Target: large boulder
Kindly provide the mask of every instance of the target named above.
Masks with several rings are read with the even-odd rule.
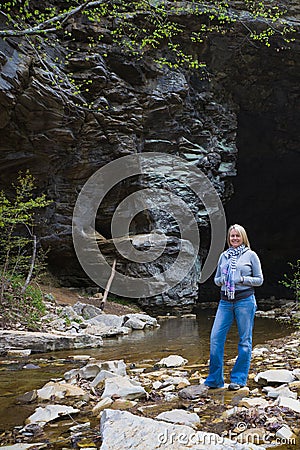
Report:
[[[5,354],[9,348],[16,349],[30,349],[34,352],[40,352],[45,353],[51,351],[55,351],[68,349],[95,348],[104,345],[101,336],[95,336],[87,334],[50,333],[41,332],[15,331],[16,330],[5,331],[1,330],[0,333],[0,354]]]
[[[182,450],[186,448],[193,450],[265,450],[265,447],[252,444],[241,444],[215,434],[200,431],[196,431],[191,427],[184,425],[171,424],[166,422],[137,416],[125,411],[107,409],[103,411],[101,418],[101,427],[102,443],[101,450],[114,450],[118,449],[127,450],[139,450],[143,449],[152,450],[158,449],[165,450]]]
[[[156,418],[157,420],[161,420],[172,423],[190,426],[193,428],[198,428],[196,427],[200,425],[200,418],[198,414],[183,410],[184,409],[173,409],[173,410],[160,413]]]

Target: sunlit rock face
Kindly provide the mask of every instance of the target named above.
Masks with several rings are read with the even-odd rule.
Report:
[[[264,246],[269,233],[260,234],[259,225],[266,213],[271,204],[275,206],[275,198],[260,194],[265,188],[263,167],[267,164],[280,174],[280,196],[283,205],[299,156],[296,144],[296,88],[297,72],[296,45],[290,50],[280,52],[248,46],[237,52],[234,46],[238,36],[225,39],[212,36],[203,56],[209,61],[211,75],[210,80],[201,73],[190,73],[178,69],[160,68],[149,60],[137,61],[124,55],[111,45],[108,35],[87,58],[88,38],[97,31],[79,18],[70,23],[69,30],[76,42],[42,43],[43,59],[37,58],[34,49],[22,39],[0,40],[0,136],[1,186],[7,190],[19,171],[29,169],[36,177],[38,189],[53,200],[53,204],[40,213],[39,233],[44,247],[50,249],[48,258],[51,270],[67,285],[91,285],[89,278],[80,267],[73,248],[72,237],[72,215],[75,202],[82,187],[92,174],[110,162],[123,156],[146,152],[157,152],[181,157],[188,165],[199,169],[209,178],[225,205],[231,197],[228,212],[230,222],[243,222],[248,228],[267,264],[274,255],[273,248]],[[150,276],[167,268],[181,247],[179,223],[158,207],[161,201],[147,203],[147,210],[135,216],[130,225],[130,233],[134,236],[155,231],[167,234],[171,243],[163,258],[148,265],[134,263],[119,255],[111,244],[111,223],[117,205],[131,193],[149,186],[156,190],[166,189],[178,196],[195,215],[200,230],[201,240],[199,254],[190,274],[177,286],[168,292],[138,300],[148,310],[190,311],[199,299],[199,273],[210,244],[209,217],[202,204],[180,180],[163,175],[159,172],[146,179],[141,176],[124,179],[102,201],[96,219],[96,229],[103,237],[102,249],[110,262],[117,258],[117,270],[135,277]],[[93,102],[93,109],[78,106],[79,102],[69,82],[55,63],[71,47],[76,46],[76,53],[70,57],[64,70],[74,74],[72,78],[83,85],[85,102]],[[278,242],[283,229],[270,213],[269,220]],[[165,164],[163,156],[154,155],[156,166]],[[289,205],[295,201],[296,194],[294,188],[288,199]],[[236,177],[236,194],[232,197],[232,182]],[[280,171],[283,161],[293,169]],[[278,247],[288,256],[285,243]],[[54,82],[57,75],[61,81],[58,88]],[[270,143],[267,153],[262,141]],[[211,300],[202,294],[199,301]],[[270,194],[276,195],[268,182]],[[236,162],[240,154],[237,176]],[[239,173],[247,175],[240,180]]]

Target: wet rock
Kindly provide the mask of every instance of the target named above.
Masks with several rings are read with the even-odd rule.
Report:
[[[116,375],[115,377],[105,380],[105,388],[101,398],[107,397],[124,398],[131,400],[142,397],[146,397],[147,393],[140,383],[130,379],[128,377]]]
[[[48,405],[44,407],[38,407],[33,414],[26,419],[25,423],[38,423],[42,428],[45,424],[58,418],[65,415],[75,414],[81,411],[80,410],[66,405]]]
[[[255,381],[261,385],[290,383],[295,380],[296,377],[293,374],[293,372],[286,369],[272,369],[264,372],[258,373],[255,378]]]
[[[160,367],[177,367],[184,366],[189,361],[178,355],[169,355],[169,356],[160,360],[157,364]]]
[[[16,400],[19,403],[30,403],[36,400],[37,398],[37,392],[36,390],[32,390],[27,392],[22,395],[18,396]]]
[[[191,400],[195,399],[199,397],[206,397],[208,394],[208,387],[203,384],[199,385],[192,385],[182,389],[183,390],[178,391],[178,395],[183,399]]]
[[[67,397],[78,397],[85,396],[85,391],[78,386],[69,383],[63,382],[54,382],[50,381],[41,388],[37,390],[37,395],[40,400],[61,399]]]
[[[173,409],[173,410],[160,413],[156,418],[158,420],[162,420],[168,422],[170,422],[176,424],[186,425],[196,429],[199,424],[200,426],[200,419],[198,415],[198,414],[187,411],[180,409]]]
[[[38,365],[31,363],[29,363],[25,365],[24,364],[23,369],[28,370],[34,370],[42,368]]]
[[[135,401],[124,399],[118,399],[114,401],[110,408],[116,410],[126,410],[132,408],[137,405],[137,401]]]
[[[264,450],[264,447],[258,446],[251,444],[251,447],[246,444],[241,444],[215,434],[200,431],[196,431],[191,427],[184,425],[171,424],[166,422],[137,416],[125,411],[114,410],[106,409],[101,416],[100,428],[103,441],[102,442],[101,450],[113,450],[121,448],[124,450],[129,450],[142,449],[153,450],[158,448],[168,450],[181,450],[186,447],[192,450],[196,450],[201,448],[209,450],[251,450]]]
[[[80,432],[84,431],[89,430],[91,425],[89,421],[88,422],[80,423],[82,424],[75,425],[69,428],[70,431],[73,432]]]
[[[92,413],[97,415],[103,410],[111,406],[113,402],[113,401],[110,397],[106,397],[101,400],[93,407],[92,412]]]

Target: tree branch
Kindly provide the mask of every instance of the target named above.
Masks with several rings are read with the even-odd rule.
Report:
[[[92,8],[98,6],[106,0],[97,0],[95,1],[89,1],[75,8],[74,8],[67,12],[58,15],[47,20],[32,28],[28,28],[23,30],[13,30],[9,29],[5,30],[0,30],[0,37],[9,36],[17,36],[38,34],[50,32],[55,32],[58,28],[47,28],[48,26],[56,23],[61,21],[61,25],[67,21],[71,17],[81,11],[88,8]]]
[[[37,240],[36,235],[33,235],[33,250],[30,267],[29,270],[26,280],[21,290],[21,292],[23,295],[25,291],[31,280],[34,268],[36,256],[37,246]]]
[[[113,279],[115,275],[116,260],[115,258],[113,262],[111,274],[108,280],[107,284],[105,288],[104,294],[102,299],[100,308],[103,310],[105,305],[105,303],[107,299],[110,287],[112,283]]]

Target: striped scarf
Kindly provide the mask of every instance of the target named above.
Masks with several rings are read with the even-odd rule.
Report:
[[[245,249],[245,245],[243,244],[236,248],[231,247],[226,251],[226,255],[228,259],[228,265],[223,269],[223,273],[225,276],[225,293],[230,300],[234,299],[235,295],[235,273],[237,264],[237,260],[241,255]]]

